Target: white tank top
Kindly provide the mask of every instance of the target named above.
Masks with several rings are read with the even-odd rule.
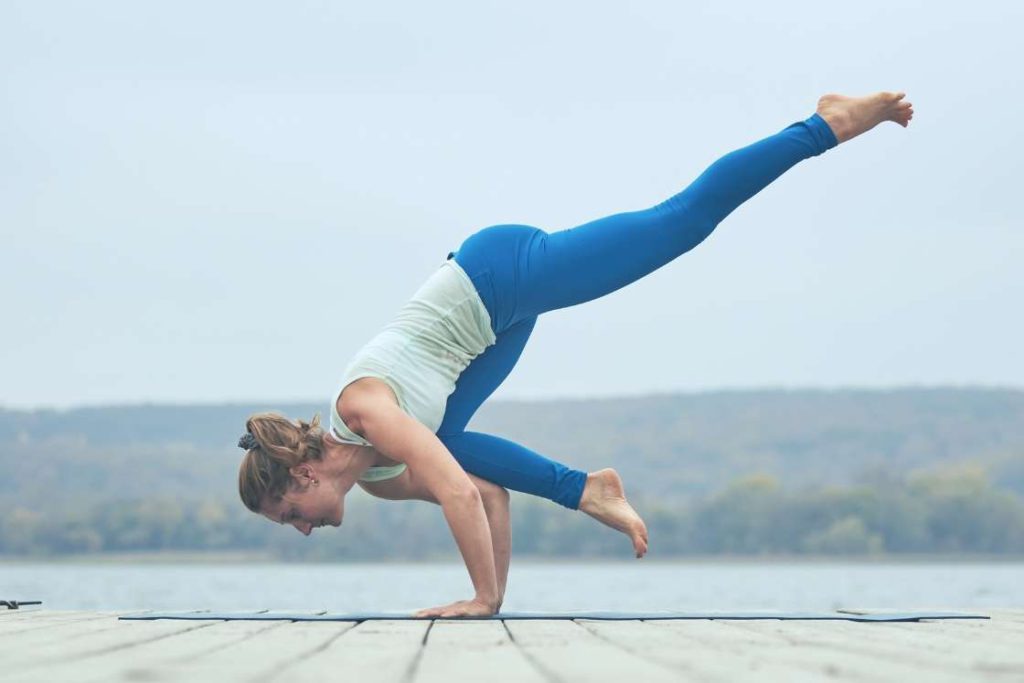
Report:
[[[448,397],[454,392],[457,379],[473,359],[496,342],[489,314],[470,278],[454,259],[449,259],[421,286],[386,327],[358,351],[343,372],[341,383],[332,400],[329,414],[332,436],[341,442],[368,446],[373,445],[347,428],[337,411],[337,399],[348,384],[365,377],[374,377],[382,380],[395,392],[400,408],[436,433],[443,420]]]

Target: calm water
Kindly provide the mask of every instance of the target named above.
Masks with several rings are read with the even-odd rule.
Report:
[[[830,610],[842,607],[924,608],[1024,607],[1024,563],[843,564],[821,563],[626,562],[520,563],[513,561],[504,608],[509,611],[592,610]],[[0,563],[0,599],[42,600],[47,609],[203,609],[236,610],[279,609],[347,611],[372,610],[410,610],[471,597],[471,586],[464,566],[455,564],[188,564]]]

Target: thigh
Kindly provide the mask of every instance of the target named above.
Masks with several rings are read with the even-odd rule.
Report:
[[[696,246],[712,232],[715,225],[680,202],[667,202],[648,209],[610,215],[573,228],[545,234],[529,245],[530,251],[524,259],[517,280],[517,314],[532,316],[594,300],[609,294],[655,271]]]
[[[485,228],[468,238],[453,256],[471,279],[492,318],[492,328],[496,335],[522,321],[549,311],[572,306],[604,296],[650,273],[700,243],[715,227],[678,203],[667,202],[649,209],[612,215],[572,228],[552,233],[526,225],[502,225]]]
[[[520,357],[536,323],[536,316],[521,321],[497,335],[497,342],[471,361],[457,379],[455,391],[448,397],[444,419],[437,432],[438,436],[463,432],[480,405],[498,388],[511,371]]]

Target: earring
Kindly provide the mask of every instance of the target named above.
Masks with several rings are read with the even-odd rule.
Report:
[[[314,479],[313,481],[312,479],[312,484],[314,485],[318,485],[319,481]]]

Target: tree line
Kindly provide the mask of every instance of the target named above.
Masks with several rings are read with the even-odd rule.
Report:
[[[1024,554],[1024,501],[1019,495],[991,486],[983,468],[966,466],[865,485],[795,489],[783,487],[773,476],[761,474],[745,477],[716,493],[681,505],[641,496],[633,501],[649,527],[652,558],[697,555],[824,555],[869,556],[930,553],[1004,555]],[[457,559],[459,554],[438,506],[416,501],[388,502],[350,494],[342,528],[324,528],[305,538],[292,527],[281,527],[245,510],[239,501],[158,497],[95,502],[84,509],[57,511],[35,506],[19,506],[7,511],[0,523],[0,554],[5,556],[50,557],[81,553],[185,551],[253,551],[272,559],[336,560]],[[552,557],[628,557],[629,540],[582,514],[530,496],[512,494],[513,554]]]
[[[615,466],[651,533],[651,556],[761,554],[1021,553],[1021,503],[1024,498],[1024,390],[943,387],[872,390],[743,390],[558,401],[496,401],[484,403],[469,428],[500,435],[583,471]],[[383,502],[353,491],[342,530],[323,529],[306,538],[245,511],[237,497],[238,435],[248,414],[273,408],[308,419],[322,404],[145,405],[47,410],[0,410],[0,555],[45,556],[105,552],[245,552],[276,558],[457,558],[457,551],[439,508],[420,502]],[[512,503],[514,549],[517,553],[547,556],[628,556],[629,541],[585,516],[518,493]]]

